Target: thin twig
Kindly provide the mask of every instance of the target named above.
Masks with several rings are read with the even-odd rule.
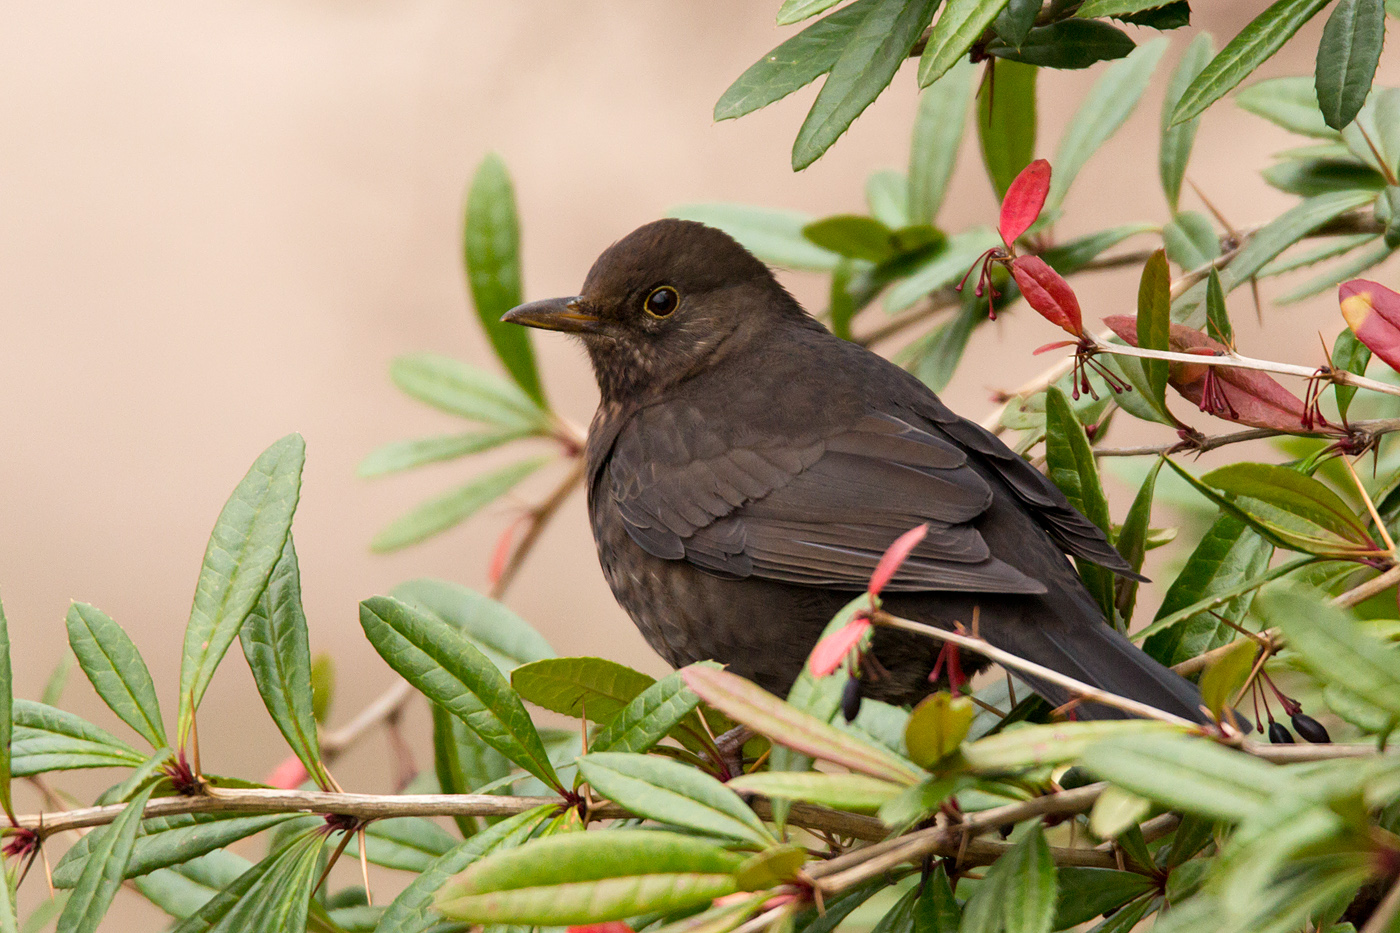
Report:
[[[581,483],[586,469],[586,464],[583,456],[577,456],[571,470],[555,489],[541,504],[531,511],[529,526],[519,545],[515,548],[501,574],[492,587],[489,594],[494,599],[499,599],[511,584],[524,561],[540,538],[547,525],[563,504]]]
[[[1144,718],[1153,719],[1175,725],[1195,728],[1198,724],[1148,705],[1103,690],[995,647],[982,639],[959,634],[914,621],[899,618],[880,611],[872,614],[872,622],[918,633],[957,645],[995,661],[1005,667],[1009,667],[1069,690],[1075,696],[1116,708]]]

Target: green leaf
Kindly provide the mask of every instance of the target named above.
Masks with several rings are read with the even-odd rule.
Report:
[[[1040,0],[1010,0],[993,23],[992,27],[998,38],[1011,47],[1019,48],[1027,39],[1041,10]]]
[[[475,477],[465,484],[423,503],[382,530],[371,540],[371,550],[381,553],[393,551],[419,542],[454,527],[508,492],[527,477],[555,458],[545,456],[526,459]]]
[[[961,909],[953,893],[944,863],[940,860],[924,882],[922,892],[914,909],[913,927],[914,933],[957,933],[961,922]]]
[[[1087,0],[1074,12],[1076,17],[1087,19],[1109,17],[1117,18],[1127,15],[1156,9],[1167,5],[1169,0]]]
[[[1141,571],[1148,545],[1151,511],[1156,482],[1162,463],[1159,458],[1151,467],[1132,503],[1119,532],[1115,544],[1117,549],[1136,573]],[[1115,607],[1118,614],[1126,623],[1131,621],[1140,584],[1138,580],[1124,577],[1115,580]]]
[[[1232,513],[1222,511],[1202,538],[1169,588],[1151,626],[1132,637],[1145,639],[1142,647],[1151,656],[1168,667],[1230,642],[1236,636],[1229,623],[1240,624],[1246,615],[1274,553],[1274,546],[1250,529],[1244,521]]]
[[[1270,528],[1283,527],[1295,540],[1314,540],[1324,547],[1335,538],[1364,550],[1375,547],[1366,531],[1365,524],[1337,494],[1318,480],[1292,469],[1271,464],[1235,463],[1213,470],[1202,477],[1201,482],[1234,498],[1236,505]],[[1298,523],[1284,521],[1280,514],[1299,519]]]
[[[460,720],[435,704],[430,709],[433,727],[434,769],[442,792],[450,794],[474,793],[480,788],[506,778],[511,773],[511,763],[502,755],[486,744]],[[454,821],[464,837],[470,837],[478,831],[477,818],[469,816],[454,816]]]
[[[777,13],[777,25],[788,25],[805,20],[824,11],[841,0],[785,0]]]
[[[425,933],[441,922],[441,917],[431,907],[435,894],[449,878],[490,852],[503,850],[523,844],[541,823],[556,811],[555,807],[546,805],[514,816],[479,833],[438,858],[395,898],[380,919],[375,933]]]
[[[67,684],[68,678],[74,665],[75,659],[71,653],[65,652],[54,667],[41,693],[40,702],[50,706],[57,705]],[[0,609],[0,617],[3,617],[3,609]]]
[[[431,700],[465,721],[486,743],[554,789],[561,788],[543,744],[523,704],[498,669],[455,628],[418,609],[388,597],[374,597],[361,603],[360,620],[367,636],[385,661]]]
[[[13,745],[18,737],[14,729],[14,709],[13,682],[8,624],[2,605],[0,608],[0,806],[14,825],[16,819],[13,810],[11,783],[12,775],[16,772]]]
[[[987,871],[982,881],[965,905],[960,929],[961,933],[1050,933],[1056,910],[1057,870],[1041,829],[1037,822],[1017,844],[998,859]]]
[[[881,170],[873,173],[867,177],[865,188],[866,200],[871,217],[894,230],[910,225],[908,198],[909,185],[904,175],[894,170]],[[927,225],[927,221],[920,223]]]
[[[893,231],[883,223],[873,218],[859,215],[846,214],[833,216],[816,221],[803,228],[803,234],[812,242],[822,248],[853,259],[861,259],[877,263],[887,260],[894,255]]]
[[[1265,181],[1281,191],[1305,197],[1340,191],[1351,191],[1362,188],[1378,192],[1385,187],[1384,178],[1373,168],[1350,159],[1296,159],[1277,163],[1261,172]],[[1267,267],[1265,274],[1274,269],[1275,263]]]
[[[431,437],[390,443],[375,449],[361,461],[356,470],[357,476],[371,478],[490,450],[515,440],[537,434],[534,429],[518,427],[495,431],[477,432]]]
[[[532,626],[503,604],[462,585],[430,578],[420,578],[396,586],[390,593],[392,597],[434,616],[460,630],[505,670],[533,661],[555,657],[552,647]]]
[[[522,302],[519,225],[512,183],[504,163],[496,153],[490,153],[481,162],[472,181],[467,200],[464,233],[464,259],[474,305],[483,328],[497,356],[515,381],[536,403],[544,407],[545,399],[527,329],[502,322],[500,316]]]
[[[883,748],[869,743],[848,732],[844,732],[786,703],[754,684],[726,671],[693,665],[682,672],[690,687],[708,703],[773,741],[811,756],[842,765],[851,770],[905,785],[917,783],[921,775],[912,764]]]
[[[234,814],[208,813],[152,817],[142,822],[123,875],[123,879],[141,876],[206,854],[293,819],[292,814],[266,814],[247,816]],[[95,845],[103,838],[97,833],[90,833],[77,840],[54,869],[52,877],[55,887],[69,888],[74,886],[92,859]]]
[[[970,700],[964,697],[954,699],[946,691],[939,691],[928,696],[917,705],[908,720],[905,731],[905,743],[911,760],[922,767],[929,768],[948,755],[956,751],[966,737],[977,709]]]
[[[668,913],[702,905],[737,890],[733,875],[743,858],[709,841],[661,831],[617,830],[607,832],[575,833],[542,839],[527,846],[493,854],[471,865],[442,891],[436,906],[447,917],[471,923],[512,923],[554,926],[609,921],[651,912]]]
[[[75,602],[70,607],[66,620],[69,642],[84,672],[108,707],[154,747],[159,748],[167,743],[152,678],[135,645],[119,625],[98,609],[88,604]]]
[[[19,926],[16,899],[16,893],[12,885],[7,871],[0,879],[0,933],[19,933]]]
[[[1385,13],[1383,0],[1341,0],[1329,15],[1318,49],[1315,77],[1318,102],[1328,126],[1340,131],[1356,117],[1369,94],[1385,36]]]
[[[1088,771],[1125,789],[1173,808],[1222,820],[1241,821],[1261,811],[1276,795],[1289,792],[1290,780],[1285,771],[1242,752],[1227,749],[1208,740],[1168,735],[1130,735],[1098,742],[1085,751],[1081,763]]]
[[[1373,200],[1375,193],[1367,191],[1345,191],[1319,195],[1306,199],[1258,230],[1222,273],[1222,282],[1226,294],[1254,276],[1264,265],[1317,228],[1349,211],[1365,206]]]
[[[1376,237],[1372,245],[1356,251],[1351,258],[1332,267],[1326,272],[1281,296],[1275,300],[1277,304],[1286,304],[1302,300],[1318,293],[1331,290],[1341,283],[1358,276],[1389,257],[1394,250],[1380,237]]]
[[[792,168],[797,171],[808,167],[828,149],[890,82],[933,15],[939,0],[875,0],[852,30],[799,131],[792,151]]]
[[[1201,32],[1189,45],[1171,76],[1161,112],[1161,139],[1159,147],[1159,174],[1168,205],[1174,215],[1178,209],[1180,192],[1199,123],[1196,118],[1176,123],[1172,123],[1172,115],[1186,88],[1202,72],[1212,55],[1213,42],[1209,34]]]
[[[1136,897],[1155,889],[1153,879],[1135,872],[1072,866],[1061,866],[1058,877],[1058,901],[1053,928],[1057,930],[1067,929],[1089,921],[1102,914],[1120,907]]]
[[[907,349],[898,360],[935,392],[941,392],[950,382],[962,358],[973,331],[984,321],[988,319],[985,299],[980,299],[970,290],[966,290],[952,319],[940,325]]]
[[[373,821],[366,829],[366,852],[368,861],[384,867],[419,873],[427,870],[435,860],[455,848],[456,842],[452,835],[432,821],[422,817],[400,817]]]
[[[1083,427],[1076,417],[1068,399],[1059,388],[1052,386],[1046,392],[1047,433],[1046,440],[1046,459],[1047,475],[1064,493],[1074,507],[1107,534],[1112,527],[1107,500],[1102,488],[1093,451]],[[1081,577],[1104,611],[1106,619],[1113,619],[1114,593],[1113,575],[1110,571],[1085,561],[1079,567]]]
[[[1067,19],[1034,28],[1019,46],[1013,46],[996,38],[986,46],[987,54],[1005,61],[1016,61],[1037,66],[1065,70],[1086,68],[1101,61],[1125,58],[1134,50],[1135,44],[1122,30],[1102,21]]]
[[[577,760],[580,773],[595,790],[639,816],[694,830],[700,833],[731,838],[759,848],[776,843],[773,836],[737,794],[708,774],[684,764],[653,756],[612,752],[587,754]]]
[[[177,927],[173,933],[244,933],[248,931],[301,930],[306,928],[311,893],[320,867],[320,857],[327,837],[313,829],[298,837],[248,870],[201,909]]]
[[[1102,144],[1116,132],[1131,114],[1151,81],[1154,72],[1168,44],[1168,39],[1159,38],[1134,50],[1125,36],[1131,54],[1107,68],[1086,96],[1065,130],[1057,147],[1050,187],[1045,209],[1052,210],[1059,207],[1078,173]],[[1070,20],[1060,25],[1088,26],[1092,23]]]
[[[547,433],[551,427],[549,414],[516,384],[485,370],[452,358],[429,353],[420,353],[396,357],[390,365],[390,376],[401,391],[443,412],[466,419],[494,425],[505,430],[538,434]]]
[[[1160,249],[1153,253],[1144,266],[1138,293],[1137,312],[1137,330],[1138,344],[1141,348],[1162,351],[1170,351],[1169,336],[1171,320],[1170,272],[1164,250]],[[1154,398],[1165,407],[1165,391],[1168,379],[1168,364],[1166,360],[1153,360],[1143,359],[1142,365]]]
[[[1329,0],[1277,0],[1251,22],[1220,51],[1188,87],[1174,111],[1172,122],[1179,123],[1197,116],[1218,99],[1237,85],[1275,52],[1314,15],[1326,5]]]
[[[906,790],[903,786],[860,774],[809,772],[783,772],[773,771],[742,775],[727,781],[727,786],[738,792],[759,794],[768,797],[811,802],[836,809],[854,812],[874,812]]]
[[[137,767],[147,759],[122,741],[71,713],[31,701],[16,698],[13,702],[13,734],[10,769],[16,778],[50,771],[100,767]]]
[[[307,623],[302,605],[298,563],[293,540],[289,534],[282,554],[258,605],[249,615],[240,633],[243,650],[260,694],[270,715],[292,750],[324,790],[330,786],[322,761],[312,702],[311,669]]]
[[[1068,275],[1081,269],[1105,251],[1133,236],[1148,233],[1160,233],[1160,227],[1146,223],[1133,223],[1114,227],[1058,243],[1038,254],[1044,261],[1062,275]]]
[[[1244,684],[1254,664],[1259,648],[1249,639],[1242,639],[1236,643],[1221,657],[1215,660],[1204,672],[1200,681],[1201,694],[1206,706],[1217,719],[1222,719],[1222,712],[1230,703],[1233,696]]]
[[[334,694],[335,676],[334,663],[328,654],[320,653],[312,658],[311,673],[313,716],[318,725],[326,723]]]
[[[735,876],[736,881],[741,890],[754,891],[770,888],[776,885],[795,881],[800,870],[809,858],[807,850],[796,844],[779,844],[766,848],[747,859],[738,869]]]
[[[970,63],[961,63],[921,93],[912,135],[907,182],[908,221],[912,223],[933,224],[947,192],[964,132],[974,69]]]
[[[1133,837],[1132,830],[1139,830],[1138,823],[1150,812],[1152,805],[1150,801],[1113,786],[1108,786],[1095,802],[1090,814],[1089,829],[1097,837],[1103,839],[1115,839],[1121,835],[1127,838]]]
[[[1263,118],[1292,133],[1328,140],[1340,139],[1339,133],[1327,125],[1319,105],[1313,80],[1300,76],[1274,78],[1257,82],[1240,90],[1235,97],[1235,103],[1247,111]]]
[[[592,722],[606,723],[618,716],[637,696],[657,682],[649,676],[619,663],[600,658],[575,657],[545,659],[523,665],[511,672],[512,685],[522,698],[547,710],[575,718],[586,716]]]
[[[1036,82],[1037,70],[1035,66],[1018,62],[999,62],[994,65],[994,82],[983,85],[977,95],[977,129],[983,160],[999,201],[1003,199],[1012,181],[1033,160],[1037,128]]]
[[[673,673],[648,687],[629,702],[623,710],[593,736],[588,748],[594,752],[630,752],[639,753],[647,751],[690,716],[699,703],[699,697],[687,687],[678,672]]]
[[[217,667],[247,617],[257,604],[286,543],[299,496],[305,445],[300,435],[293,433],[276,442],[260,455],[227,501],[215,525],[207,547],[185,636],[181,667],[178,734],[181,746],[187,740],[197,707]]]
[[[1172,221],[1163,227],[1163,241],[1168,257],[1185,271],[1196,269],[1217,259],[1221,255],[1219,238],[1207,217],[1196,211],[1181,211],[1175,215]]]
[[[1348,328],[1342,330],[1334,342],[1331,353],[1332,366],[1357,375],[1364,375],[1371,356],[1371,350],[1358,340],[1353,332]],[[1341,417],[1345,419],[1351,402],[1357,390],[1356,386],[1346,386],[1335,383],[1334,390],[1337,404]]]
[[[841,257],[810,242],[803,234],[803,229],[813,221],[812,216],[798,212],[722,203],[683,205],[671,210],[668,216],[700,222],[724,231],[764,262],[783,268],[831,271],[841,261]],[[858,2],[837,12],[833,17],[872,1],[858,0]]]
[[[825,17],[770,51],[751,66],[728,88],[716,103],[713,116],[716,121],[736,118],[768,105],[805,86],[831,70],[850,41],[855,30],[878,0],[859,0]]]
[[[918,66],[918,83],[920,87],[927,87],[941,77],[961,59],[1007,4],[1008,0],[949,0],[933,25]]]
[[[1160,722],[1139,720],[1105,720],[1099,721],[1053,723],[1008,729],[964,746],[962,753],[968,767],[976,773],[993,774],[1057,765],[1074,760],[1095,743],[1106,738],[1143,733],[1151,734],[1178,731],[1177,727]]]
[[[1234,331],[1228,315],[1223,290],[1217,269],[1211,269],[1207,278],[1206,303],[1207,331],[1209,336],[1229,346],[1234,346]]]
[[[1300,662],[1321,682],[1338,686],[1393,716],[1400,716],[1400,652],[1362,630],[1351,615],[1321,598],[1319,594],[1297,586],[1262,594],[1256,602],[1256,611],[1265,624],[1280,627]]]
[[[73,892],[58,919],[56,933],[90,933],[96,931],[122,882],[146,805],[154,789],[151,785],[132,800],[110,825],[95,829],[91,835],[99,837],[89,844],[91,856],[87,861],[74,886]]]

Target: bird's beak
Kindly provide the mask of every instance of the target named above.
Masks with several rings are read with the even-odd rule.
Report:
[[[589,312],[581,297],[570,297],[541,300],[521,305],[510,310],[501,317],[502,321],[543,329],[581,334],[596,334],[602,331],[603,323],[597,316]]]

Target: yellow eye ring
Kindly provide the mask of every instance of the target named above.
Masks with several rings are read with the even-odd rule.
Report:
[[[652,290],[647,296],[643,303],[643,307],[647,314],[658,319],[667,317],[679,307],[680,299],[678,292],[672,286],[661,286]]]

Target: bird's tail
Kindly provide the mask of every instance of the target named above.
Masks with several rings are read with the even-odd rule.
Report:
[[[1068,626],[1047,625],[1017,627],[1014,644],[998,646],[1064,674],[1123,697],[1137,701],[1194,722],[1209,722],[1200,693],[1195,685],[1150,657],[1123,635],[1101,622]],[[1017,672],[1033,689],[1053,705],[1059,706],[1073,698],[1067,689],[1032,676]],[[1130,713],[1099,703],[1084,701],[1074,708],[1077,719],[1107,719],[1132,718]]]

